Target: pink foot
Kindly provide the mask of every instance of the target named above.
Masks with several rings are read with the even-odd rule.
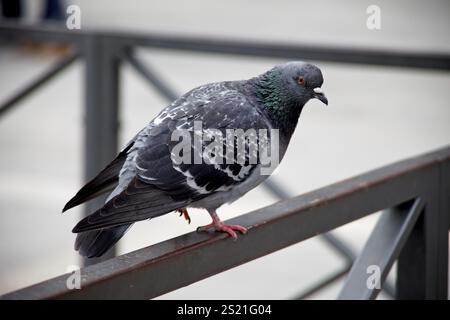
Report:
[[[181,208],[176,210],[180,213],[180,217],[182,214],[187,222],[188,220],[188,224],[192,223],[191,222],[191,219],[186,208]]]
[[[198,227],[197,231],[200,232],[204,232],[209,230],[210,229],[215,229],[215,231],[223,232],[227,233],[232,237],[237,240],[237,235],[235,231],[239,231],[243,234],[247,233],[247,229],[245,227],[238,225],[227,225],[220,221],[220,222],[215,221],[210,224],[204,226]]]

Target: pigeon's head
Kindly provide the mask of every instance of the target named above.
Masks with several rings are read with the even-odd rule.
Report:
[[[280,88],[278,89],[283,91],[283,95],[295,100],[298,104],[302,106],[311,99],[318,99],[326,105],[328,105],[328,100],[322,90],[323,78],[321,71],[317,66],[307,63],[294,61],[296,62],[290,62],[276,66],[272,70],[279,78]]]

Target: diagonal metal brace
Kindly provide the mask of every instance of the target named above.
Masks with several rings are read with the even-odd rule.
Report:
[[[424,203],[420,198],[416,198],[411,206],[401,205],[388,210],[383,213],[366,243],[364,248],[352,267],[342,290],[339,295],[338,299],[375,299],[379,292],[394,262],[397,258],[413,228],[424,207]],[[378,283],[374,284],[370,281],[375,279]],[[377,276],[378,279],[372,278]]]

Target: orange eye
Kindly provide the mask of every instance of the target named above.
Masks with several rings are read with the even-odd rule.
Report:
[[[305,81],[304,77],[298,77],[297,79],[297,83],[300,85],[304,86],[306,81]]]

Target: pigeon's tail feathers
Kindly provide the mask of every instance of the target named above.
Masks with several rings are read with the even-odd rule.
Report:
[[[78,233],[76,239],[75,244],[75,248],[79,253],[81,255],[88,258],[100,257],[104,254],[113,246],[119,241],[131,226],[133,224],[127,224],[109,228],[99,229],[97,230]]]
[[[169,195],[153,186],[142,182],[135,176],[124,191],[108,201],[104,206],[82,220],[73,228],[72,232],[79,233],[118,226],[125,224],[153,218],[166,214],[179,208],[183,208],[190,203],[188,200],[182,200],[176,201]]]
[[[126,161],[127,153],[132,144],[130,144],[108,165],[94,178],[81,188],[74,197],[67,202],[62,211],[64,212],[87,201],[97,197],[109,191],[113,190],[118,183],[119,174],[121,169]]]

